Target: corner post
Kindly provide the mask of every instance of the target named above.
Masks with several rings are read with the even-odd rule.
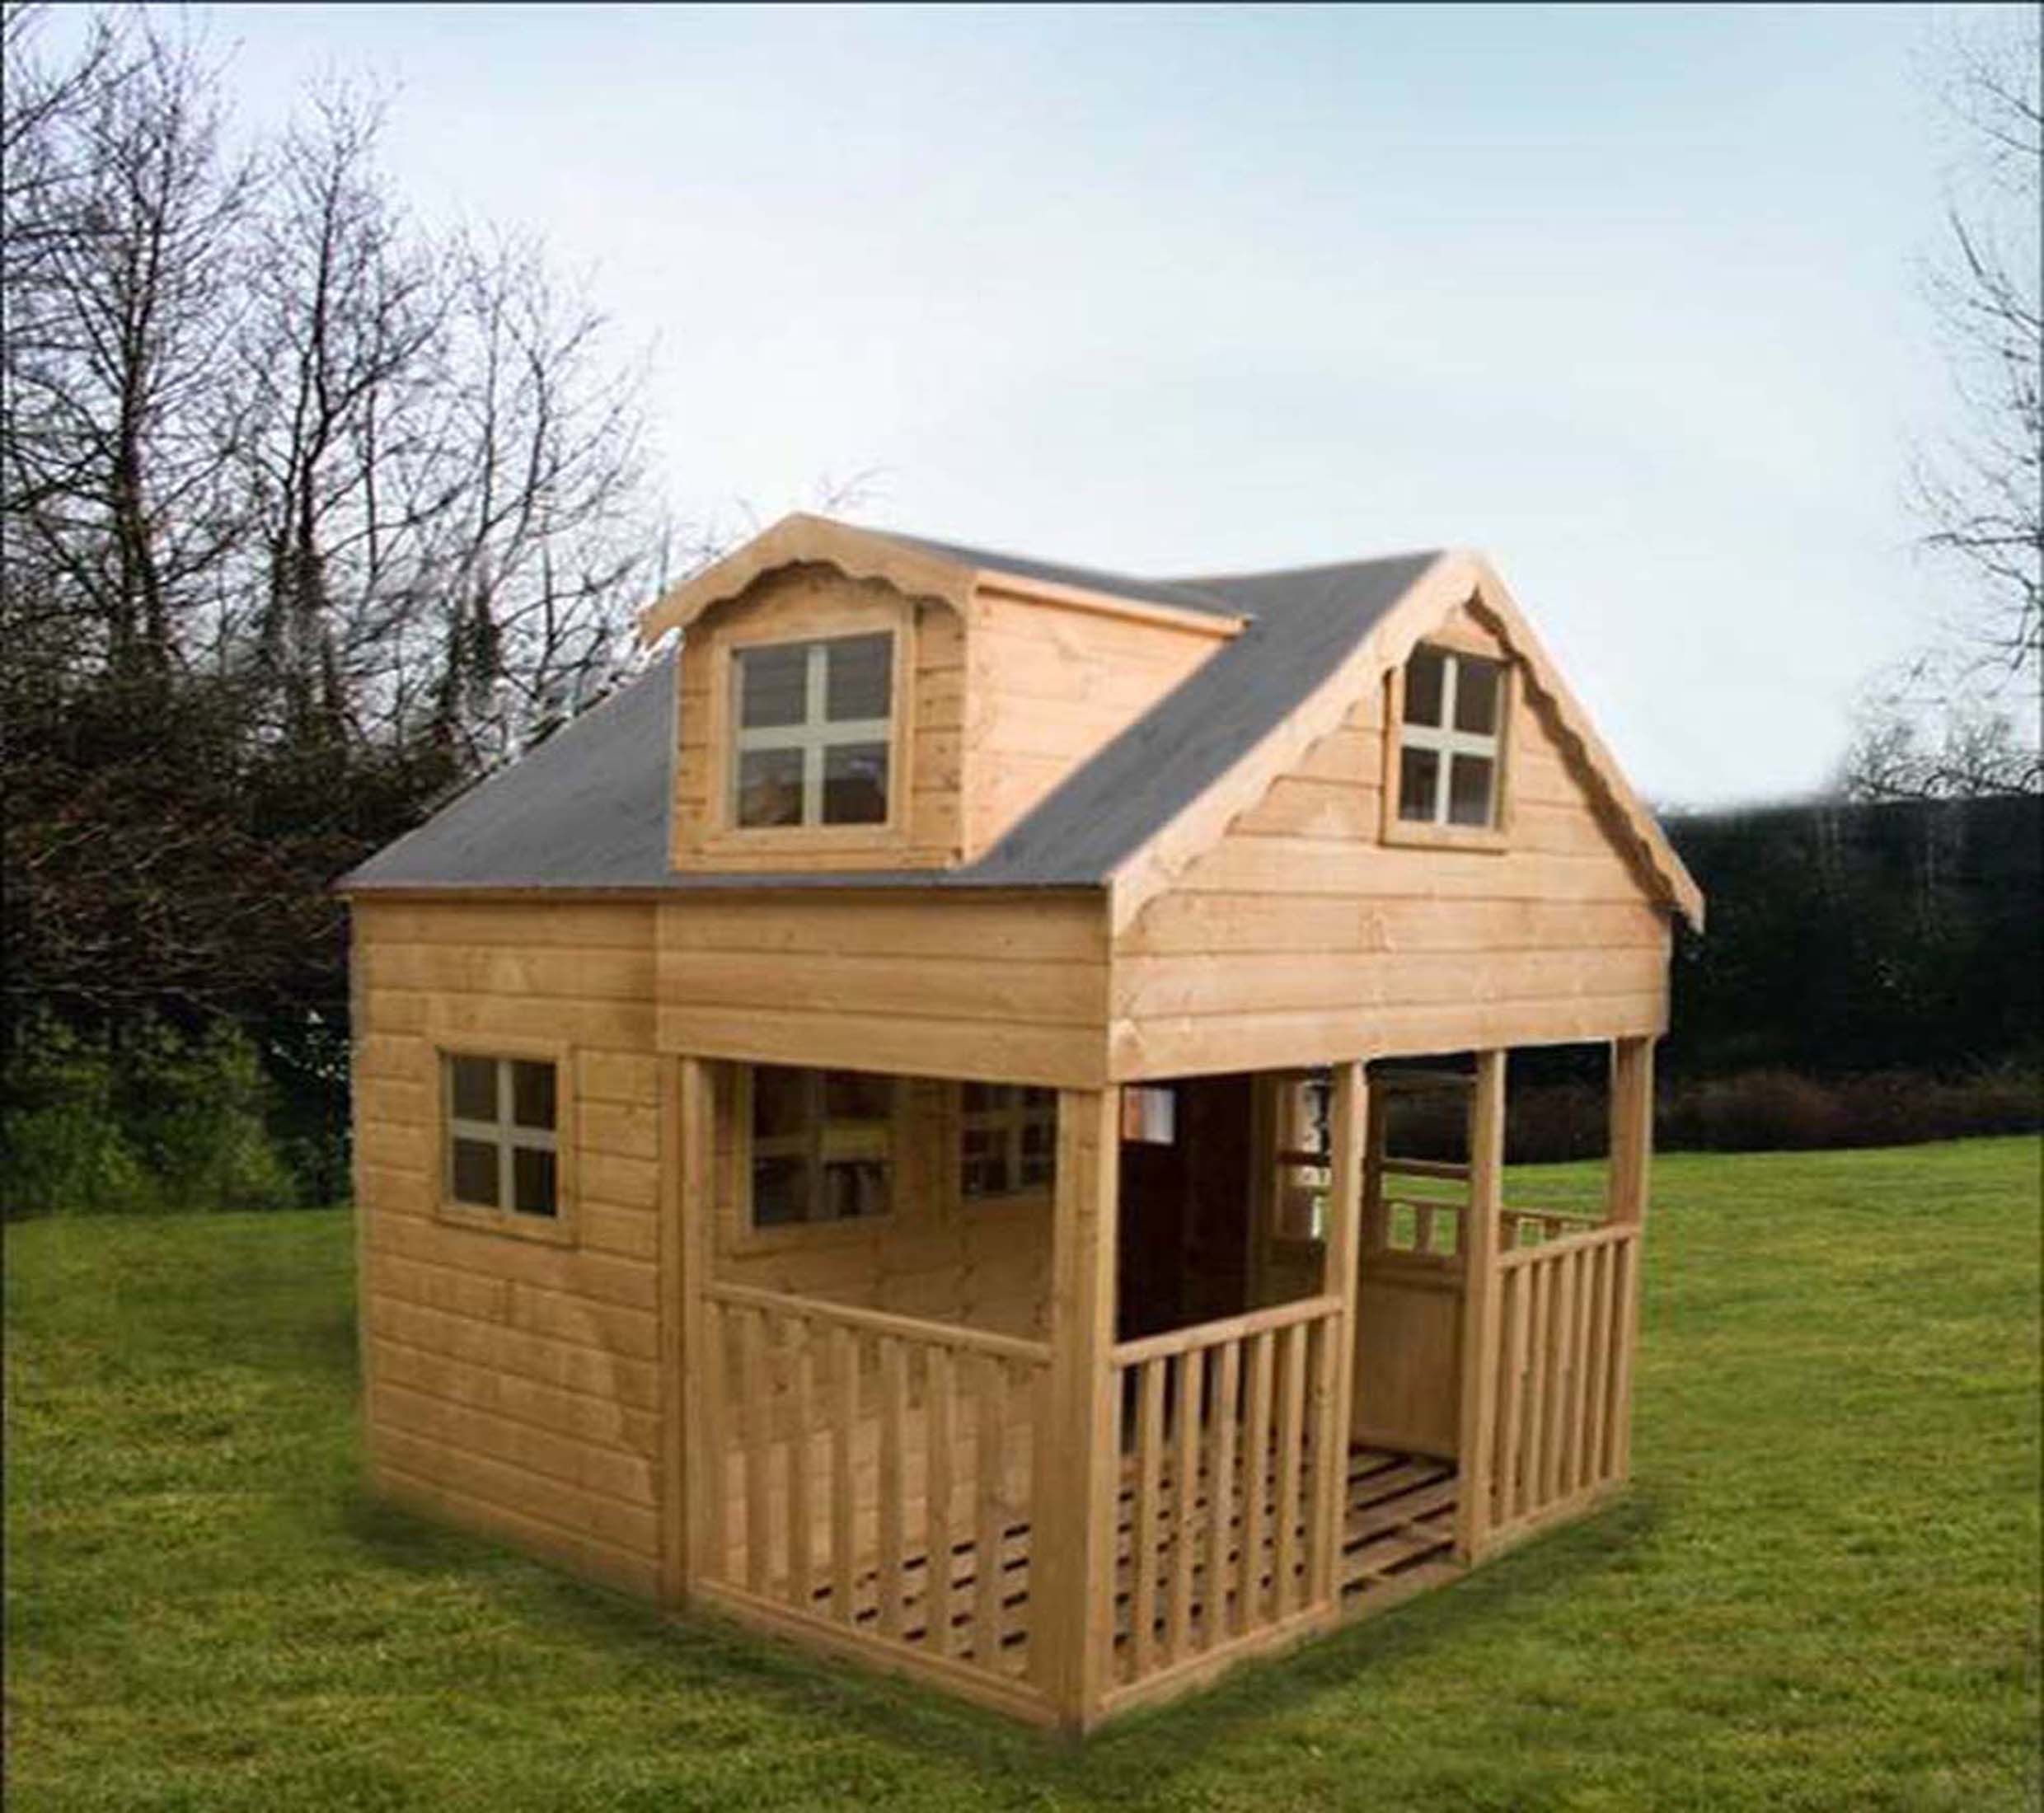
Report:
[[[1118,1212],[1119,1090],[1111,1085],[1102,1089],[1060,1091],[1052,1230],[1050,1366],[1046,1423],[1038,1431],[1032,1551],[1031,1669],[1067,1733],[1078,1734],[1096,1722],[1111,1675],[1118,1480],[1118,1401],[1113,1363]]]
[[[1465,1565],[1481,1558],[1491,1526],[1494,1439],[1501,1305],[1499,1269],[1507,1053],[1499,1048],[1479,1052],[1470,1111],[1470,1190],[1460,1235],[1464,1281],[1458,1442],[1459,1469],[1455,1553]]]
[[[1352,1061],[1333,1066],[1329,1140],[1330,1180],[1322,1290],[1341,1298],[1341,1309],[1325,1342],[1318,1398],[1322,1421],[1315,1436],[1319,1451],[1315,1478],[1319,1492],[1309,1588],[1309,1603],[1337,1607],[1341,1590],[1337,1568],[1344,1521],[1358,1289],[1358,1236],[1364,1186],[1366,1128],[1369,1119],[1367,1075],[1362,1061]]]
[[[1620,1342],[1615,1368],[1611,1473],[1620,1482],[1629,1477],[1632,1422],[1632,1384],[1638,1328],[1641,1267],[1653,1146],[1654,1092],[1653,1038],[1634,1036],[1613,1041],[1610,1099],[1610,1152],[1607,1183],[1607,1219],[1613,1224],[1631,1225],[1638,1231],[1627,1252],[1618,1327]]]
[[[667,1374],[682,1394],[678,1431],[682,1457],[667,1481],[678,1508],[668,1521],[679,1530],[675,1562],[677,1596],[691,1596],[701,1581],[718,1569],[712,1495],[724,1485],[724,1461],[707,1408],[707,1394],[717,1387],[709,1371],[709,1305],[706,1296],[714,1257],[715,1206],[712,1190],[715,1141],[715,1094],[710,1064],[699,1058],[684,1056],[669,1062],[667,1087],[671,1137],[666,1144],[676,1200],[662,1242],[664,1300],[679,1309],[678,1369]],[[663,1342],[663,1367],[670,1358]]]

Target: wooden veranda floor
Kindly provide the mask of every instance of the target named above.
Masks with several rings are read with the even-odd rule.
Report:
[[[1338,1577],[1344,1618],[1361,1617],[1461,1572],[1451,1553],[1458,1477],[1452,1461],[1354,1445],[1348,1452],[1345,1518]],[[899,1641],[985,1669],[975,1609],[982,1560],[977,1541],[968,1536],[952,1545],[948,1559],[950,1590],[947,1627],[931,1639],[931,1559],[923,1544],[907,1544]],[[1000,1656],[990,1664],[1001,1675],[1020,1678],[1027,1671],[1031,1530],[1027,1518],[1010,1518],[1003,1525],[997,1563],[1001,1570]],[[1132,1531],[1137,1495],[1133,1456],[1125,1459],[1119,1508],[1115,1621],[1116,1656],[1124,1661],[1132,1647],[1131,1614],[1136,1568]],[[1207,1459],[1202,1459],[1191,1535],[1196,1550],[1190,1611],[1195,1642],[1203,1643],[1211,1613],[1207,1577],[1212,1539],[1206,1521]],[[853,1575],[851,1625],[863,1634],[879,1629],[879,1590],[876,1568],[863,1553]],[[846,1623],[827,1561],[819,1557],[808,1576],[812,1585],[795,1600],[818,1617]],[[1269,1590],[1276,1554],[1277,1482],[1269,1469],[1263,1469],[1260,1581]],[[1245,1488],[1237,1473],[1223,1572],[1230,1581],[1239,1581]],[[1174,1516],[1160,1518],[1158,1576],[1169,1578]],[[788,1600],[786,1573],[778,1554],[764,1590],[776,1600]],[[740,1547],[729,1556],[732,1580],[747,1577]],[[912,1531],[921,1523],[919,1505],[906,1506],[904,1521]],[[1169,1510],[1176,1486],[1167,1471],[1160,1485]],[[874,1516],[869,1497],[860,1523]]]

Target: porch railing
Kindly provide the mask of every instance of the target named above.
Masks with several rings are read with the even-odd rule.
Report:
[[[1333,1600],[1338,1523],[1323,1496],[1346,1464],[1345,1431],[1333,1428],[1342,1298],[1329,1294],[1116,1346],[1111,1357],[1124,1479],[1119,1501],[1113,1678],[1123,1690],[1189,1661],[1252,1640]]]
[[[1624,1475],[1630,1391],[1630,1322],[1640,1229],[1630,1222],[1597,1225],[1504,1252],[1499,1258],[1500,1327],[1490,1536],[1498,1541],[1565,1511]]]
[[[1050,1354],[1045,1343],[734,1285],[711,1283],[705,1294],[704,1433],[712,1469],[699,1580],[837,1627],[839,1636],[1020,1687],[1030,1633],[1026,1569],[1037,1441]]]

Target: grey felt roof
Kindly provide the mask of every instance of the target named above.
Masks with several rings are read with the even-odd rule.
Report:
[[[1432,551],[1282,572],[1156,581],[1056,565],[904,536],[891,537],[982,568],[1246,618],[1245,627],[1175,689],[1070,775],[977,860],[955,869],[678,875],[667,867],[667,815],[675,689],[671,655],[512,766],[467,790],[430,819],[341,879],[341,888],[657,888],[681,890],[772,887],[1095,887],[1287,717],[1437,557]]]

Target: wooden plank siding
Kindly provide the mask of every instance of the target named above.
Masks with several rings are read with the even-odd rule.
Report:
[[[1115,941],[1110,984],[1110,1074],[1122,1080],[1337,1061],[1362,1051],[1380,1056],[1657,1033],[1666,1028],[1669,921],[1601,819],[1595,795],[1527,689],[1517,687],[1507,736],[1504,848],[1496,850],[1395,846],[1383,842],[1384,694],[1376,687],[1147,905]]]
[[[969,680],[966,725],[966,854],[968,860],[982,852],[1079,766],[1184,681],[1223,644],[1201,626],[1114,616],[981,587],[967,641]]]
[[[666,1050],[748,1061],[856,1068],[907,1075],[1096,1088],[1104,1079],[1108,972],[1104,910],[1098,892],[954,894],[937,898],[848,890],[820,897],[681,895],[659,905],[657,986],[659,1044]]]
[[[354,1096],[367,1452],[373,1483],[421,1511],[486,1531],[571,1570],[650,1597],[659,1588],[661,1428],[675,1406],[663,1389],[658,1218],[661,1154],[658,1064],[653,1051],[654,909],[645,904],[455,903],[358,900],[354,903]],[[499,1038],[514,1051],[541,1039],[566,1048],[560,1147],[573,1174],[569,1244],[542,1242],[438,1219],[438,1041],[481,1049]]]

